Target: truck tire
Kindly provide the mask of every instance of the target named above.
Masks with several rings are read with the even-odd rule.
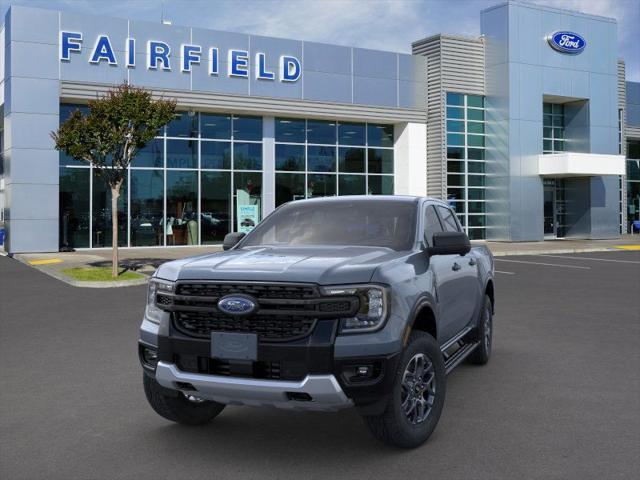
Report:
[[[468,357],[468,361],[473,364],[480,365],[486,364],[489,360],[491,353],[493,327],[492,326],[493,309],[489,296],[485,295],[482,313],[478,322],[476,338],[480,343]]]
[[[201,400],[190,400],[183,393],[175,391],[175,394],[169,390],[163,387],[153,378],[148,375],[143,373],[143,384],[147,400],[156,413],[169,420],[178,423],[188,425],[202,425],[208,423],[220,413],[224,410],[225,405],[213,401]]]
[[[401,357],[393,386],[392,394],[385,411],[380,415],[364,417],[365,423],[376,438],[384,443],[403,448],[416,448],[427,440],[436,427],[444,405],[446,390],[446,377],[443,356],[435,339],[428,334],[420,331],[415,331],[410,334],[409,342]]]

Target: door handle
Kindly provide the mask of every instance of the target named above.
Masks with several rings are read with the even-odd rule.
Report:
[[[462,268],[461,267],[457,262],[455,262],[452,267],[452,270],[454,271],[458,271]]]
[[[469,261],[469,265],[471,266],[475,266],[477,263],[477,261],[473,258],[472,257]]]

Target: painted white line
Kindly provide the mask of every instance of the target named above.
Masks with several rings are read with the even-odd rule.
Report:
[[[579,260],[602,261],[608,262],[623,263],[640,264],[640,261],[622,260],[611,259],[607,259],[588,257],[569,256],[555,255],[540,255],[543,257],[558,258],[575,259]]]
[[[547,266],[560,267],[579,269],[591,269],[591,267],[578,266],[546,263],[526,261],[513,260],[509,260],[501,258],[495,258],[495,261],[509,262],[516,263]]]
[[[511,275],[515,275],[515,272],[511,272],[501,271],[495,270],[495,273],[497,273]]]

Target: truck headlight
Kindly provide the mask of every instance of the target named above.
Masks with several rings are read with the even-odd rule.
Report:
[[[340,319],[340,333],[360,333],[371,332],[380,329],[386,321],[389,301],[389,289],[378,285],[352,286],[326,287],[322,289],[323,295],[338,296],[357,296],[359,299],[359,309],[354,317]]]
[[[164,293],[173,294],[174,288],[174,283],[163,280],[153,278],[149,280],[148,288],[147,301],[145,314],[146,318],[151,321],[159,324],[165,313],[160,307],[159,309],[157,300],[158,294]]]

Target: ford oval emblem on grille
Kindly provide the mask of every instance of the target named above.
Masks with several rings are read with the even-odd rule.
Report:
[[[217,308],[222,312],[231,315],[241,316],[244,315],[248,315],[254,312],[257,307],[257,302],[252,297],[236,295],[228,295],[223,297],[218,301]]]

